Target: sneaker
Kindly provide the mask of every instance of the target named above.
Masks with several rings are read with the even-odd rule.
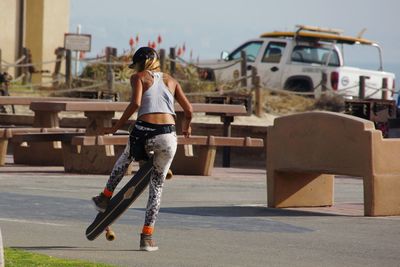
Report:
[[[100,193],[99,195],[92,198],[92,200],[95,206],[96,210],[100,212],[104,212],[109,204],[110,198],[106,197],[103,193]]]
[[[152,235],[141,234],[140,245],[140,250],[145,251],[149,251],[149,252],[158,250],[158,248],[155,244],[154,240],[152,240]]]

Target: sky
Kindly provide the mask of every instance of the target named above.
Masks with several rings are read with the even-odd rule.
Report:
[[[156,41],[160,34],[163,40],[161,47],[167,49],[185,44],[187,59],[192,49],[194,58],[207,59],[219,58],[221,51],[231,51],[245,41],[249,39],[258,37],[261,33],[278,30],[295,30],[295,25],[300,24],[343,29],[345,35],[356,36],[362,29],[367,28],[363,37],[377,42],[383,47],[383,56],[386,68],[393,71],[397,67],[400,76],[400,26],[400,0],[281,0],[277,1],[263,0],[203,0],[199,1],[177,0],[70,0],[70,32],[76,32],[77,24],[81,25],[82,33],[88,33],[92,35],[92,48],[91,55],[100,54],[104,47],[109,46],[116,47],[119,53],[129,49],[129,38],[139,36],[139,46],[146,46],[149,41]],[[368,61],[367,57],[359,57],[360,61]]]

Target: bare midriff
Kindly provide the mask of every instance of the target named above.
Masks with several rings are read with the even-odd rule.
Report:
[[[137,119],[139,120],[155,124],[175,124],[175,120],[173,115],[165,113],[151,113],[147,114],[144,114]]]

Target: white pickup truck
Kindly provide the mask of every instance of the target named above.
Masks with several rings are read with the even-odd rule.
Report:
[[[317,27],[297,25],[297,31],[291,32],[272,32],[263,34],[258,38],[247,41],[230,53],[222,52],[219,60],[199,62],[198,66],[208,78],[218,81],[230,81],[238,79],[240,75],[241,63],[240,65],[242,51],[246,52],[247,64],[247,70],[256,67],[262,86],[271,89],[283,89],[306,93],[313,93],[317,96],[324,92],[334,92],[349,98],[359,98],[360,76],[366,76],[364,97],[379,99],[383,97],[387,99],[392,99],[391,89],[395,90],[395,74],[383,71],[381,49],[376,43],[360,37],[343,36],[341,30],[327,29]],[[377,60],[379,64],[378,70],[368,70],[354,67],[346,66],[343,51],[343,45],[358,45],[369,46],[377,48]],[[388,92],[383,96],[382,91]],[[382,90],[383,87],[390,90]]]

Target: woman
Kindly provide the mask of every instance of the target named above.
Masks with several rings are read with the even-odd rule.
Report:
[[[191,133],[192,106],[184,94],[182,89],[178,82],[170,76],[161,72],[158,54],[153,48],[143,47],[136,51],[132,58],[132,64],[128,66],[137,72],[131,76],[132,96],[130,103],[117,123],[112,128],[105,128],[104,133],[114,133],[121,128],[134,112],[138,110],[138,117],[136,122],[131,128],[129,141],[124,151],[115,164],[105,188],[100,194],[92,199],[98,211],[104,212],[116,187],[121,180],[129,165],[134,160],[139,161],[148,160],[151,153],[153,160],[153,170],[150,178],[148,203],[146,209],[145,220],[141,236],[140,250],[153,251],[159,249],[155,245],[152,236],[156,219],[160,206],[162,190],[164,181],[176,151],[177,141],[175,126],[174,97],[182,107],[185,115],[182,124],[182,133],[185,137],[189,137]]]

